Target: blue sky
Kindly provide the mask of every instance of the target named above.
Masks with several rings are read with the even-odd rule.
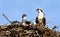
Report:
[[[2,25],[10,23],[2,16],[2,12],[3,13],[12,21],[16,20],[21,21],[22,20],[21,16],[23,15],[21,14],[25,14],[23,13],[27,14],[27,20],[33,20],[33,23],[36,16],[37,16],[37,12],[36,9],[38,8],[42,8],[42,9],[45,14],[45,16],[47,20],[47,22],[51,21],[52,22],[46,25],[50,26],[48,27],[51,28],[55,25],[59,26],[58,27],[58,30],[60,30],[60,26],[59,28],[60,24],[60,0],[0,0],[0,24]]]

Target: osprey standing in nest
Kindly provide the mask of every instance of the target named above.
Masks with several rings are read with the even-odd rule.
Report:
[[[36,18],[36,24],[42,23],[45,27],[46,23],[46,19],[44,14],[42,10],[43,9],[38,8],[37,10],[38,12],[38,16]]]
[[[25,25],[26,21],[26,14],[23,14],[22,17],[22,25]]]
[[[22,17],[22,24],[24,25],[29,24],[27,25],[31,24],[31,22],[26,20],[26,14],[23,14]]]

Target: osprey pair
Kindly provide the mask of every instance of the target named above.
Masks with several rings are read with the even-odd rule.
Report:
[[[35,24],[41,24],[42,23],[45,27],[46,23],[46,19],[44,14],[42,10],[43,9],[37,8],[38,13],[38,17],[37,15],[35,22],[37,23]],[[22,22],[24,25],[27,24],[31,24],[31,22],[26,20],[26,14],[23,14],[22,17]]]

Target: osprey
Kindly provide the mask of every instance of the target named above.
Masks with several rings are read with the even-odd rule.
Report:
[[[32,21],[27,21],[26,18],[26,14],[23,14],[22,17],[22,25],[26,27],[23,29],[27,30],[31,30],[33,28],[30,28],[31,22]]]
[[[38,8],[37,10],[38,12],[38,16],[36,18],[36,24],[42,23],[45,27],[46,23],[46,19],[44,14],[42,10],[43,9]]]
[[[23,14],[22,17],[22,23],[23,25],[28,24],[28,25],[32,23],[31,22],[26,20],[26,14]]]

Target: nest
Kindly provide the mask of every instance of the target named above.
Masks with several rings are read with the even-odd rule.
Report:
[[[35,25],[29,25],[25,26],[20,24],[21,23],[15,24],[15,23],[10,25],[4,26],[0,26],[0,37],[60,37],[59,33],[58,35],[59,32],[53,31],[55,30],[49,29],[49,28],[39,24]]]

